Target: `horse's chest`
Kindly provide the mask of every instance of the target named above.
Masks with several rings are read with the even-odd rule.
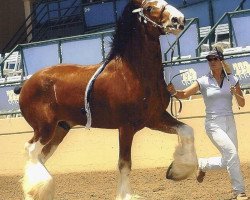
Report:
[[[138,101],[135,101],[136,107],[141,113],[141,116],[150,115],[150,113],[154,112],[159,106],[159,98],[160,100],[158,93],[157,94],[156,90],[153,90],[149,87],[148,87],[144,89],[142,94],[139,96],[138,97]]]

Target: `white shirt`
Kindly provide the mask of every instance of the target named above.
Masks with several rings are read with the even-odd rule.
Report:
[[[230,87],[236,85],[238,81],[238,78],[232,75],[228,75],[230,83],[228,81],[226,77],[224,77],[224,78],[221,85],[218,85],[217,81],[216,80],[210,72],[209,74],[208,74],[197,79],[197,81],[200,87],[200,91],[203,96],[204,101],[206,108],[206,115],[207,117],[226,116],[231,115],[233,114],[232,107],[232,95],[230,91]]]

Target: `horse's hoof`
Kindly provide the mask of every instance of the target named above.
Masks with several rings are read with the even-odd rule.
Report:
[[[175,181],[179,181],[183,180],[187,178],[192,174],[193,174],[197,167],[195,164],[187,164],[172,162],[169,167],[166,174],[166,178]]]
[[[173,164],[173,161],[168,168],[166,174],[166,179],[174,180],[173,179],[172,170],[171,172]]]

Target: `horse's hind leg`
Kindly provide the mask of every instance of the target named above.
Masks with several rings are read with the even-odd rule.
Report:
[[[54,135],[52,139],[43,147],[41,157],[41,161],[44,163],[51,157],[57,148],[59,144],[60,144],[71,128],[72,126],[68,123],[64,121],[60,121],[57,125],[55,129]]]
[[[149,127],[149,128],[173,134],[178,134],[178,135],[180,139],[179,143],[174,153],[174,160],[167,171],[166,178],[174,180],[181,180],[185,179],[189,176],[194,173],[194,172],[197,168],[198,164],[197,157],[194,144],[194,133],[192,127],[177,120],[173,118],[170,114],[166,112],[162,116],[159,122],[160,123],[155,124],[154,127]]]
[[[131,148],[133,139],[135,132],[133,128],[131,127],[121,127],[123,128],[119,128],[119,143],[120,147],[119,152],[119,157],[118,166],[120,174],[117,192],[117,195],[116,200],[130,200],[132,197],[132,192],[131,190],[129,177],[132,163],[131,162]]]
[[[27,144],[26,142],[25,148],[27,152],[29,158],[26,165],[25,172],[23,179],[23,187],[24,195],[26,200],[52,200],[54,196],[54,182],[52,177],[41,161],[41,153],[44,146],[49,142],[53,135],[55,129],[56,123],[44,123],[38,125],[36,129],[34,129],[34,136]]]

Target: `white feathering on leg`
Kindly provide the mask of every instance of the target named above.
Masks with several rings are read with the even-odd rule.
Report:
[[[22,180],[22,184],[25,197],[25,200],[52,200],[54,197],[54,182],[52,177],[48,171],[42,163],[40,162],[39,157],[41,155],[41,151],[44,145],[43,145],[39,142],[37,142],[26,146],[28,152],[29,158],[26,165],[25,170],[24,176]]]
[[[26,165],[24,178],[23,179],[23,190],[25,195],[26,193],[27,198],[33,199],[46,200],[52,200],[54,196],[54,182],[52,177],[42,163],[38,162],[28,161]]]
[[[192,174],[197,169],[198,163],[197,157],[194,145],[194,138],[193,129],[186,125],[182,125],[184,126],[179,127],[177,132],[180,137],[181,140],[176,149],[173,156],[174,156],[174,161],[172,167],[172,174],[175,180],[181,180],[186,178]]]

